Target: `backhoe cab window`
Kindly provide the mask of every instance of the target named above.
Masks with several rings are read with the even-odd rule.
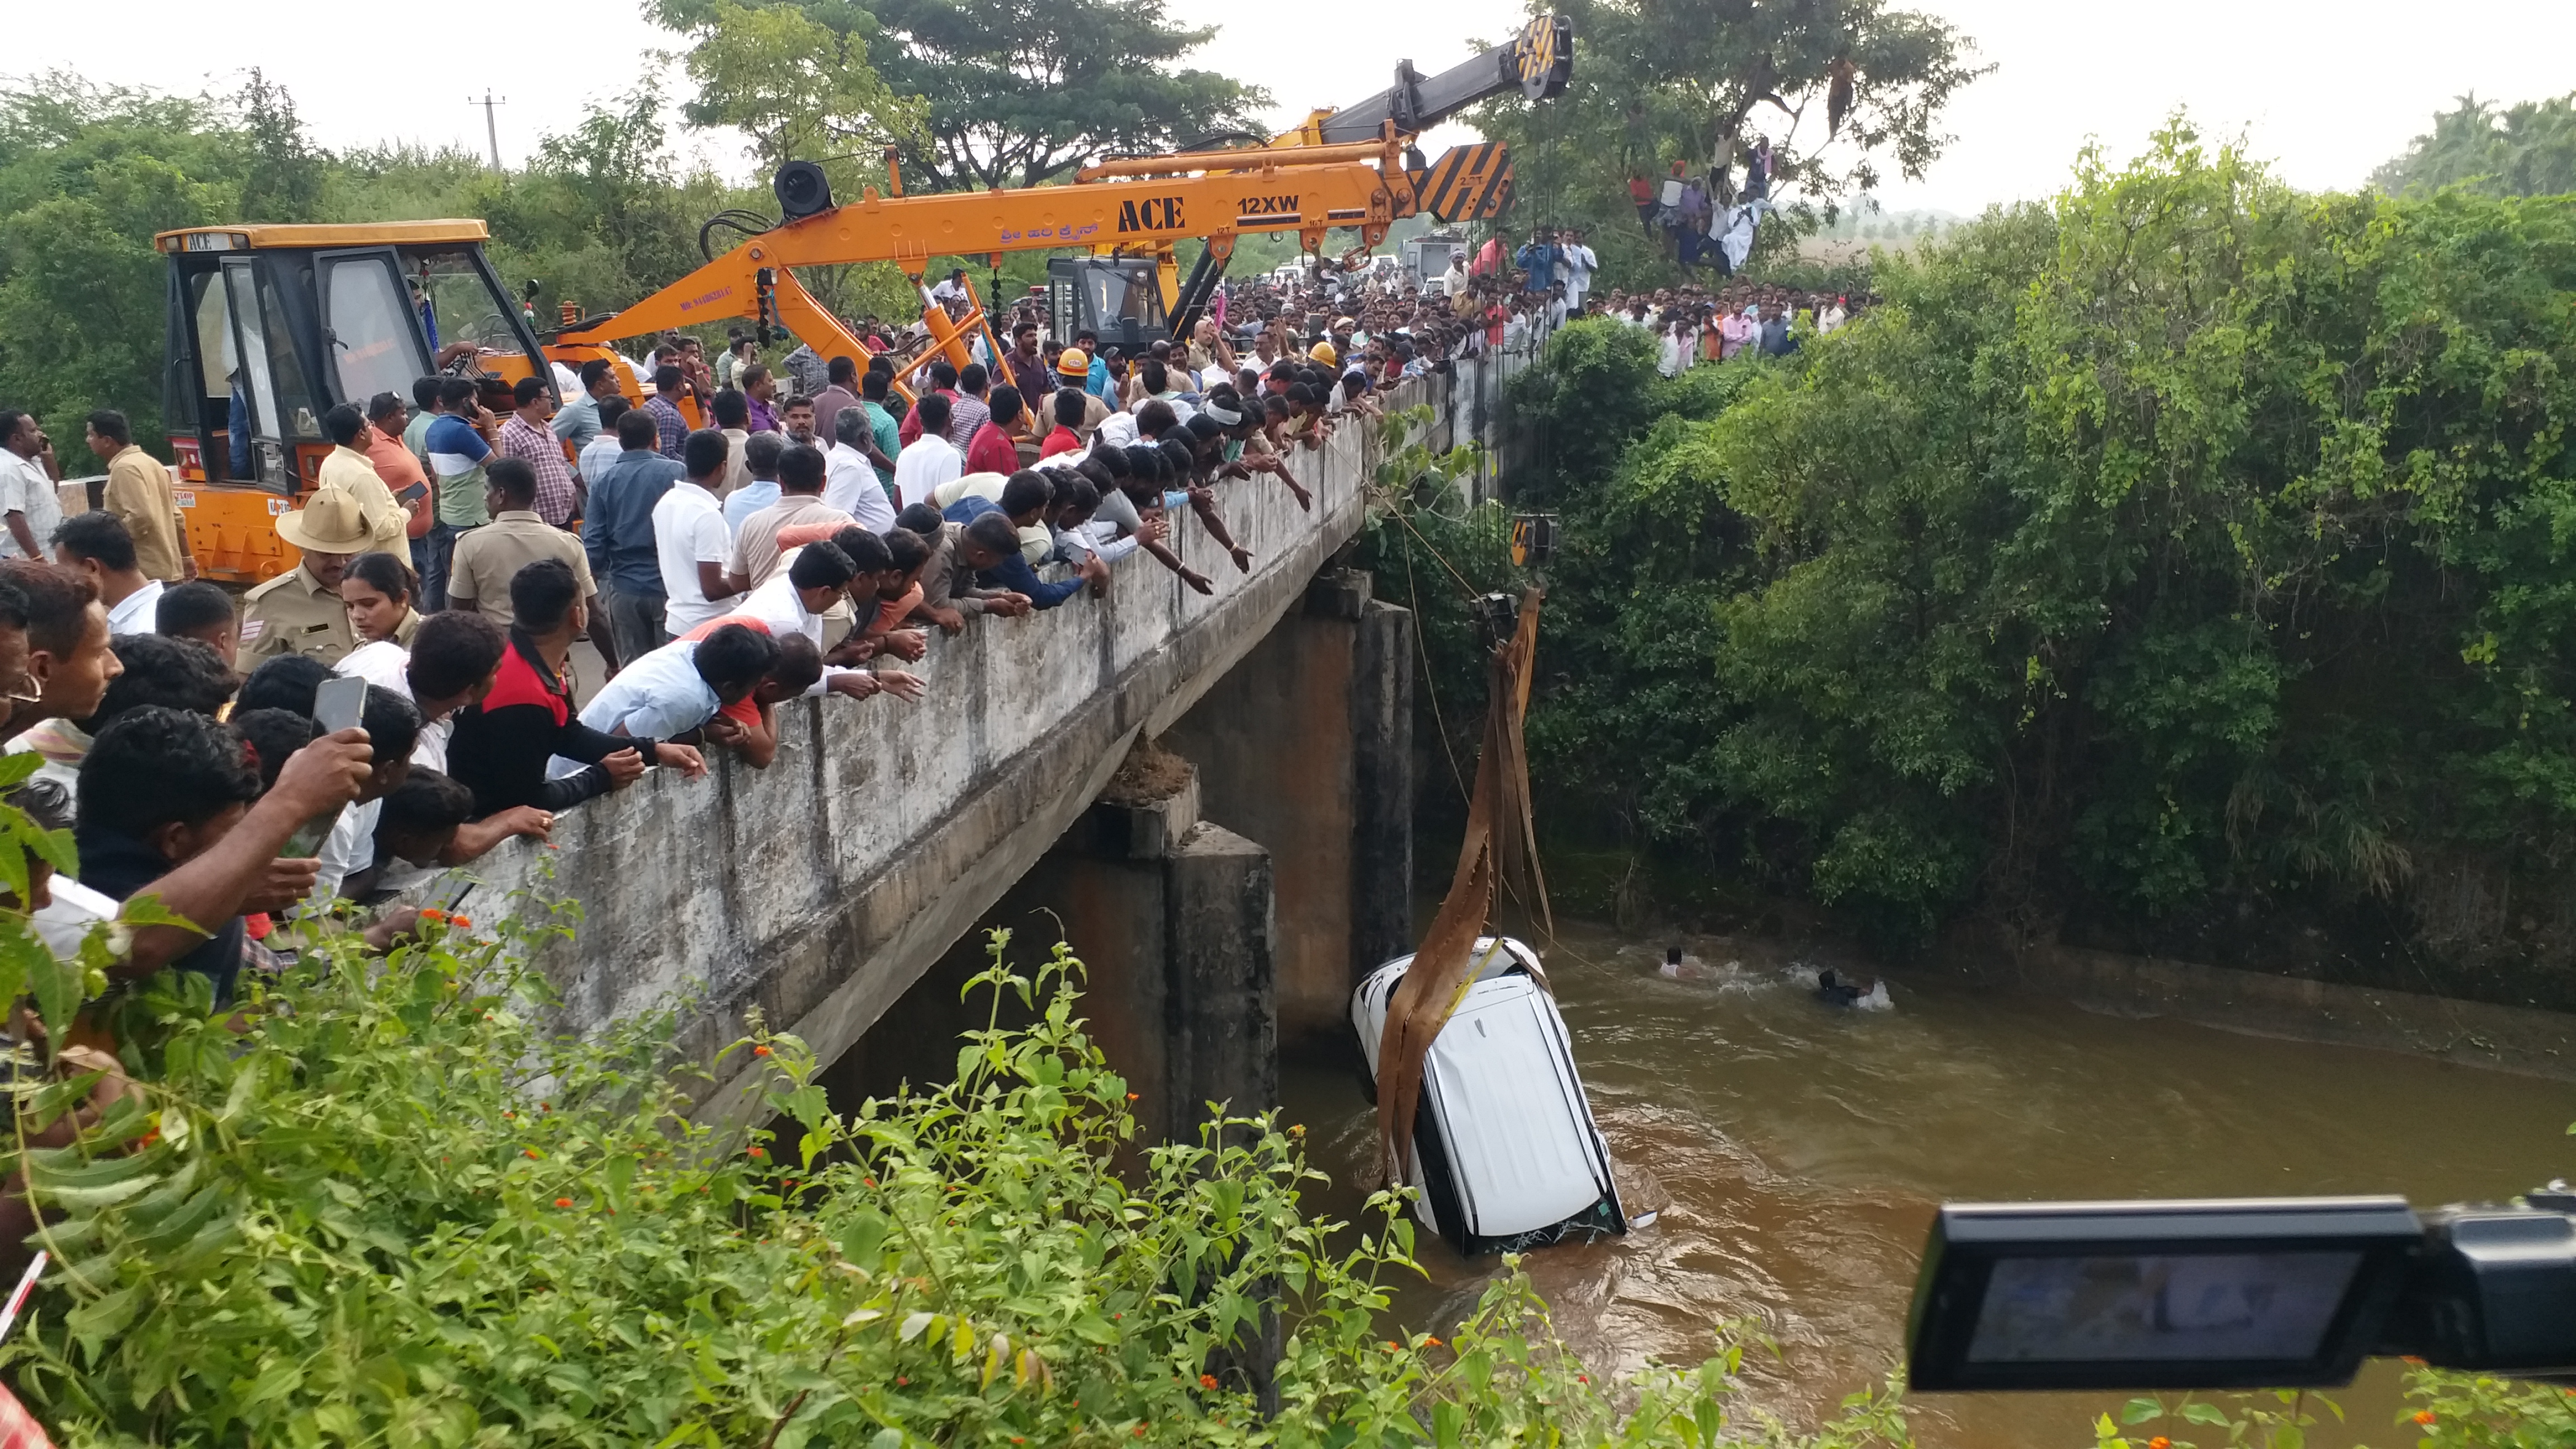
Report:
[[[422,353],[410,312],[409,290],[393,268],[389,255],[331,259],[325,262],[324,316],[340,398],[362,405],[376,393],[392,391],[408,400],[414,380],[428,371],[428,358]]]
[[[522,348],[511,319],[513,309],[463,253],[411,253],[405,263],[414,305],[426,302],[423,317],[432,348],[441,351],[461,343],[472,343],[478,352],[518,353]]]

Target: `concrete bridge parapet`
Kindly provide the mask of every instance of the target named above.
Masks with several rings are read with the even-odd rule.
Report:
[[[553,853],[516,844],[480,862],[478,898],[489,902],[556,870],[547,892],[579,902],[585,917],[573,940],[549,949],[539,963],[563,997],[566,1026],[583,1030],[687,992],[697,996],[676,1047],[708,1065],[757,1010],[772,1028],[800,1034],[828,1061],[848,1050],[1082,816],[1138,739],[1170,731],[1294,614],[1305,621],[1316,575],[1358,532],[1382,446],[1373,429],[1347,420],[1321,450],[1295,452],[1290,466],[1316,496],[1309,514],[1271,479],[1240,480],[1219,490],[1228,526],[1255,558],[1241,574],[1190,517],[1174,528],[1173,546],[1217,587],[1202,598],[1141,554],[1120,562],[1110,598],[1079,598],[1026,620],[980,620],[955,638],[934,638],[921,702],[808,700],[781,709],[781,751],[766,772],[718,760],[706,780],[684,781],[665,771],[562,817]],[[1290,857],[1289,876],[1301,881],[1323,872],[1313,829],[1302,844],[1282,822],[1250,810],[1232,824],[1259,752],[1228,751],[1209,738],[1252,734],[1205,725],[1192,725],[1218,788],[1208,817]],[[1500,357],[1399,388],[1390,406],[1431,405],[1435,439],[1456,442],[1499,427]],[[1361,774],[1386,767],[1384,753],[1320,741],[1314,790],[1383,813],[1393,807]],[[1338,948],[1299,946],[1292,984],[1401,930],[1377,919],[1360,934],[1345,920]],[[1410,643],[1364,600],[1334,627],[1380,651]],[[1335,718],[1409,716],[1410,704],[1379,691]],[[739,1075],[708,1086],[703,1111],[742,1111]],[[1290,1022],[1310,1026],[1322,987],[1292,985]],[[1381,843],[1366,869],[1409,875],[1409,861]],[[1260,669],[1285,668],[1273,647]]]

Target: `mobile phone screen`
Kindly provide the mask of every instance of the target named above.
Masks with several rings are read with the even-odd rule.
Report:
[[[364,679],[352,677],[336,677],[321,684],[317,690],[314,718],[325,735],[357,726],[361,720],[367,685]]]

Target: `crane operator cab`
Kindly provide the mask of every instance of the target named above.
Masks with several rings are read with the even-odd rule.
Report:
[[[525,376],[553,380],[536,335],[484,257],[487,226],[477,219],[354,225],[260,225],[196,228],[159,234],[155,244],[168,258],[164,407],[192,549],[207,577],[254,583],[292,568],[296,552],[276,536],[274,522],[314,485],[331,446],[320,420],[332,407],[393,391],[411,408],[415,379],[439,371],[478,378],[488,407],[507,412],[511,385]]]
[[[1055,338],[1067,341],[1086,328],[1097,332],[1100,344],[1134,357],[1152,342],[1171,338],[1161,266],[1155,257],[1093,255],[1049,258],[1049,304]]]

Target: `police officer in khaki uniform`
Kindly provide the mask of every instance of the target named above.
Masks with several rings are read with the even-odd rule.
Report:
[[[318,486],[303,509],[282,516],[276,525],[279,536],[302,552],[297,567],[256,587],[245,598],[239,653],[247,669],[270,657],[294,652],[332,665],[355,648],[355,639],[338,589],[351,559],[373,545],[375,531],[356,497],[344,488]]]

